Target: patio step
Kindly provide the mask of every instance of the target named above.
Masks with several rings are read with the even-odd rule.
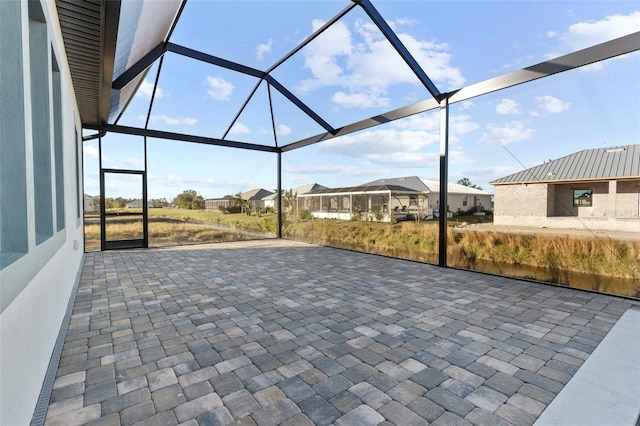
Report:
[[[601,425],[634,426],[638,424],[640,412],[640,310],[628,309],[572,378],[541,415],[535,423],[536,426],[574,425]]]

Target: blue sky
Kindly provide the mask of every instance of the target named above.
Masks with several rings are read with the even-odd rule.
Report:
[[[466,177],[491,192],[490,180],[587,148],[640,143],[640,55],[636,53],[452,105],[450,143],[450,182]],[[636,1],[372,1],[442,93],[532,65],[560,55],[640,30],[640,4]],[[273,76],[335,128],[425,99],[430,96],[359,7],[354,9],[323,35],[274,71]],[[215,1],[190,0],[170,41],[265,71],[307,36],[349,4],[345,1]],[[439,114],[432,111],[283,154],[283,188],[314,182],[333,187],[355,185],[382,178],[415,175],[427,178],[438,178]],[[168,53],[164,62],[149,128],[220,138],[258,81],[250,77]],[[260,187],[273,190],[276,185],[276,155],[266,153],[148,139],[149,198],[171,198],[186,189],[195,189],[208,199]],[[263,82],[229,134],[227,139],[269,145],[274,144],[267,89]],[[322,132],[322,128],[272,88],[271,93],[278,144],[283,145]],[[110,135],[103,139],[104,167],[136,169],[142,167],[142,138]],[[143,127],[156,70],[154,65],[118,124]],[[84,143],[85,193],[98,195],[97,141]],[[128,180],[111,179],[112,196],[137,197],[139,192]]]

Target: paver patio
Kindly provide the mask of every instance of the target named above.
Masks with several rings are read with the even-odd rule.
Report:
[[[148,250],[86,253],[85,263],[48,407],[46,425],[92,424],[97,425],[208,425],[232,423],[246,425],[364,425],[385,424],[408,425],[531,425],[565,385],[624,312],[640,304],[626,299],[359,253],[278,240]]]

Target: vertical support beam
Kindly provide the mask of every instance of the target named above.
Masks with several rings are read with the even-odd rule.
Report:
[[[444,98],[440,104],[440,174],[439,178],[440,182],[439,203],[439,236],[438,265],[442,267],[447,267],[447,228],[448,198],[447,194],[448,186],[448,144],[449,122],[449,105],[448,98]]]
[[[100,185],[100,231],[101,251],[104,251],[106,248],[106,220],[105,209],[106,205],[105,196],[105,183],[103,170],[102,157],[102,139],[101,135],[98,139],[99,163]]]
[[[278,150],[277,155],[277,198],[276,196],[277,204],[277,238],[280,239],[282,238],[282,199],[281,176],[282,178],[281,160],[282,152]]]
[[[143,139],[144,147],[144,172],[142,176],[142,192],[143,223],[142,222],[143,230],[143,248],[149,248],[148,218],[148,198],[147,175],[147,138],[145,135]]]

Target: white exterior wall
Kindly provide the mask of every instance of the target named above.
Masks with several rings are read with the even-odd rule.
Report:
[[[23,57],[23,75],[10,76],[14,84],[24,84],[24,140],[16,140],[11,143],[25,143],[27,205],[23,215],[27,217],[28,251],[17,260],[0,270],[0,425],[26,425],[30,423],[71,293],[82,265],[83,245],[82,212],[83,208],[81,147],[77,138],[81,137],[80,122],[55,9],[55,1],[42,1],[41,5],[47,24],[47,37],[50,49],[54,52],[60,71],[61,95],[63,180],[64,198],[59,198],[64,204],[64,229],[58,230],[56,214],[56,185],[55,166],[52,171],[54,235],[36,246],[35,227],[34,175],[32,137],[29,43],[29,22],[28,1],[16,2],[6,2],[2,7],[20,6],[21,38]],[[51,113],[51,154],[54,158],[54,117]],[[0,31],[4,44],[16,41]],[[54,99],[49,95],[49,110],[53,111]],[[48,62],[50,71],[52,59],[49,55]],[[4,104],[2,111],[13,106]],[[2,191],[9,182],[3,182]],[[14,58],[1,58],[1,62]],[[49,90],[53,80],[49,77]],[[0,26],[3,17],[0,12]]]
[[[459,211],[464,212],[474,208],[474,198],[475,200],[475,206],[481,205],[485,211],[491,211],[491,194],[470,194],[448,193],[447,196],[448,207],[449,212],[456,213]],[[439,193],[433,192],[428,195],[428,207],[431,209],[439,209]],[[463,204],[466,195],[467,205]]]

